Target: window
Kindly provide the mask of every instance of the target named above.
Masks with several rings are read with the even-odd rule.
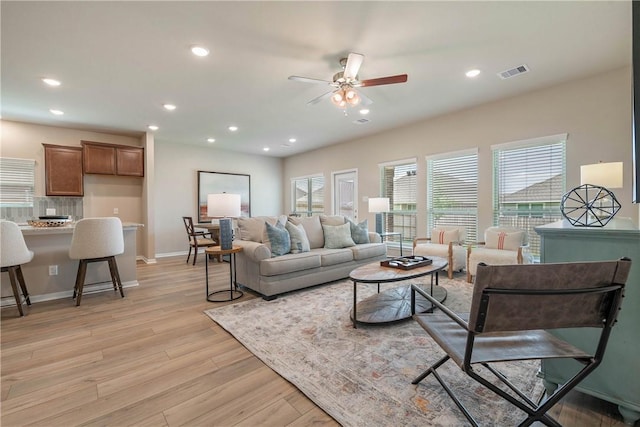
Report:
[[[428,233],[437,226],[464,226],[466,230],[466,236],[467,242],[477,242],[478,192],[478,158],[477,149],[427,157],[427,225]]]
[[[324,176],[318,174],[317,176],[303,177],[292,179],[292,213],[297,215],[310,216],[324,213]]]
[[[0,206],[5,207],[33,207],[35,160],[29,159],[0,158]]]
[[[390,200],[390,212],[384,215],[383,228],[383,232],[398,232],[402,233],[403,241],[412,241],[416,234],[416,215],[417,203],[416,198],[417,192],[416,169],[416,159],[380,164],[381,178],[381,197],[388,197]]]
[[[560,208],[561,199],[565,192],[566,134],[552,136],[492,146],[493,154],[494,184],[494,224],[500,226],[511,226],[521,228],[528,231],[530,250],[535,259],[540,257],[540,241],[534,227],[562,219]]]

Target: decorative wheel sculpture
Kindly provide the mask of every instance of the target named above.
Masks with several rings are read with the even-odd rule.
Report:
[[[596,227],[603,227],[612,219],[619,210],[621,206],[612,192],[603,187],[589,184],[584,184],[575,188],[563,196],[561,204],[561,213],[573,226]]]

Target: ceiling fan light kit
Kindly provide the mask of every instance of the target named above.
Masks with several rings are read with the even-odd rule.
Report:
[[[302,82],[327,84],[327,85],[337,88],[313,99],[306,104],[311,105],[315,104],[328,97],[334,105],[346,111],[349,106],[353,107],[360,104],[367,105],[372,103],[371,99],[358,92],[355,88],[384,85],[406,82],[408,76],[405,74],[365,80],[360,81],[358,78],[358,73],[364,59],[364,55],[356,53],[350,53],[347,58],[340,59],[340,64],[344,71],[335,73],[331,81],[305,77],[295,76],[289,76],[289,79]]]

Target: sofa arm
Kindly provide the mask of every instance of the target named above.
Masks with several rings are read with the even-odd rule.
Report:
[[[371,243],[382,243],[382,239],[381,237],[378,233],[374,232],[368,232],[370,244]]]
[[[241,246],[243,249],[242,254],[254,262],[259,262],[262,260],[271,258],[271,252],[268,246],[262,243],[255,242],[247,240],[234,240],[233,244],[237,246]]]

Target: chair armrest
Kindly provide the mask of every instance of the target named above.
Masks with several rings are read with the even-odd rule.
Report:
[[[246,240],[234,240],[233,245],[237,246],[241,246],[244,250],[239,254],[243,254],[240,256],[245,256],[252,261],[257,263],[262,260],[271,258],[271,252],[268,246],[262,243],[255,242]]]
[[[411,309],[413,314],[415,314],[415,292],[417,292],[422,296],[430,301],[435,307],[439,309],[450,318],[458,324],[463,328],[468,331],[468,323],[457,314],[442,304],[434,298],[429,294],[416,285],[412,284],[411,286],[412,294],[412,305]]]
[[[431,238],[429,237],[415,237],[413,240],[413,247],[414,249],[419,242],[427,241],[431,241]]]

